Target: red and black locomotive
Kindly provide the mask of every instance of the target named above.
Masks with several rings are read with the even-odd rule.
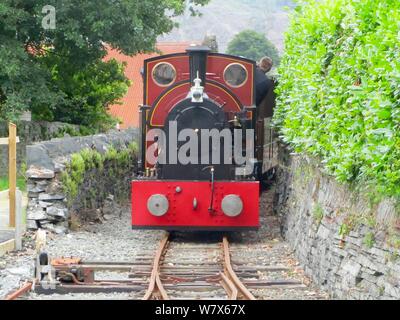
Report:
[[[262,173],[263,143],[263,129],[255,102],[256,97],[255,82],[256,62],[244,58],[211,52],[207,46],[190,46],[185,53],[160,56],[146,60],[144,66],[144,104],[140,109],[140,153],[139,166],[141,175],[139,179],[132,181],[132,227],[137,229],[196,230],[215,230],[219,231],[249,229],[257,229],[259,225],[259,180]],[[210,136],[203,135],[203,131],[225,133],[215,139]],[[198,145],[194,148],[184,148],[189,141],[185,138],[194,140]],[[243,157],[250,152],[247,163],[237,161],[239,156]],[[180,154],[192,161],[179,161]],[[250,139],[246,132],[254,132]],[[227,151],[230,159],[225,159]],[[180,139],[183,132],[184,139]]]

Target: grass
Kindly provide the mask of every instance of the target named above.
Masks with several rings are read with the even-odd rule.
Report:
[[[8,189],[9,187],[9,183],[8,178],[0,177],[0,191],[3,191]],[[22,191],[26,191],[26,182],[25,178],[17,178],[17,187]]]

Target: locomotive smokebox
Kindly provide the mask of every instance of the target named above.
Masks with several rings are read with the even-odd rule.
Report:
[[[193,85],[195,79],[199,77],[201,81],[202,86],[205,86],[206,82],[207,63],[208,53],[212,50],[206,46],[192,46],[185,50],[189,54],[190,72],[190,80]]]

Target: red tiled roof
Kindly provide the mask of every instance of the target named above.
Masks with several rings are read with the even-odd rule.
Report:
[[[130,127],[138,127],[139,119],[138,106],[143,104],[143,80],[140,72],[143,67],[144,60],[160,55],[156,53],[150,54],[141,54],[131,57],[123,54],[113,49],[109,49],[107,57],[104,59],[107,61],[114,58],[116,60],[120,62],[126,62],[125,74],[128,79],[132,81],[132,84],[127,93],[120,101],[121,104],[116,104],[109,107],[109,113],[122,121],[120,128],[122,129]],[[164,54],[168,54],[184,52],[193,42],[162,42],[157,44],[157,48]]]

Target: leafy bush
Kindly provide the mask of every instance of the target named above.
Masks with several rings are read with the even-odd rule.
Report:
[[[328,171],[342,182],[355,182],[359,185],[372,186],[382,195],[400,198],[400,27],[400,1],[396,0],[314,0],[302,4],[296,9],[286,36],[286,51],[279,68],[280,78],[277,90],[278,100],[274,123],[279,128],[285,142],[289,143],[297,152],[305,152],[321,158]]]

